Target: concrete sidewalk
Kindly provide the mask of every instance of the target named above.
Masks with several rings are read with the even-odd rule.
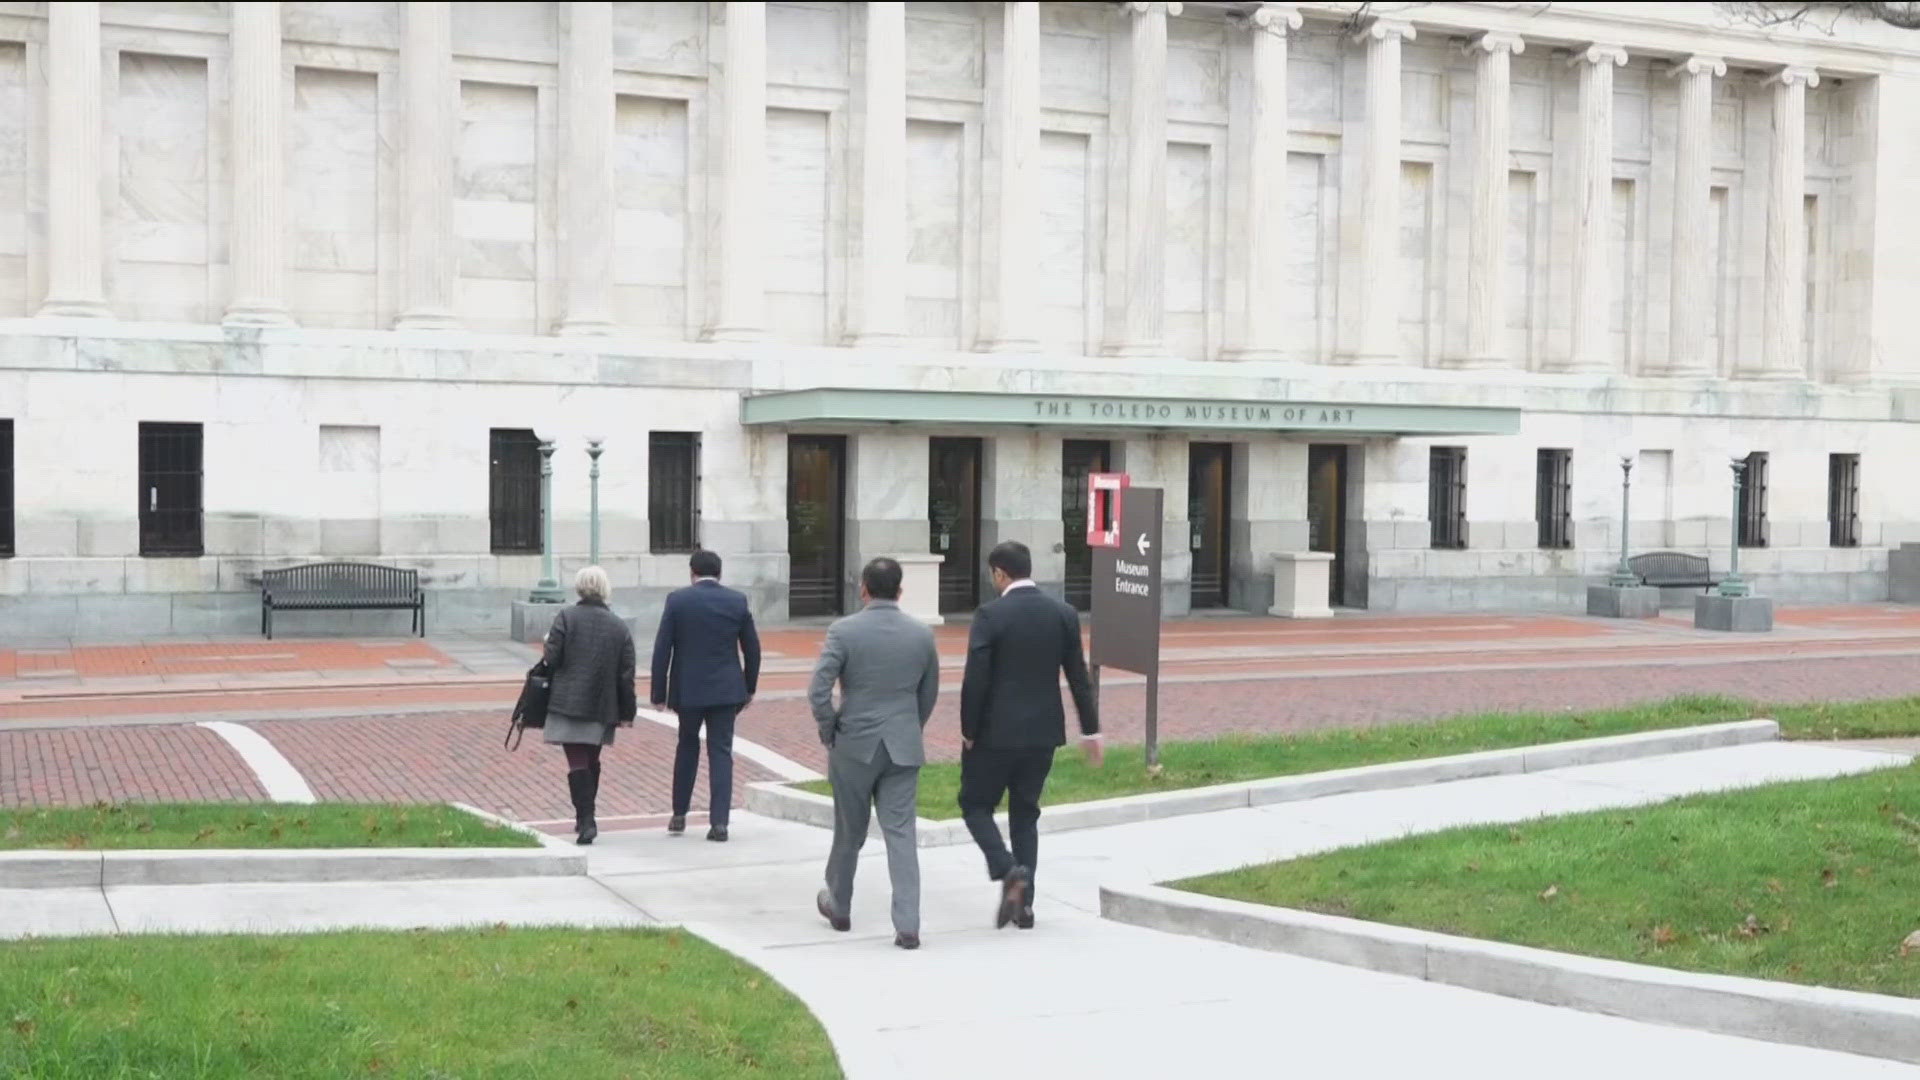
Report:
[[[0,935],[129,931],[308,930],[357,925],[396,927],[567,922],[594,925],[686,924],[766,969],[809,1003],[832,1034],[850,1078],[975,1077],[1006,1069],[1071,1076],[1149,1077],[1286,1073],[1354,1077],[1447,1074],[1521,1078],[1713,1075],[1848,1078],[1914,1075],[1895,1063],[1653,1026],[1122,926],[1096,916],[1099,885],[1161,880],[1457,825],[1640,804],[1692,792],[1851,773],[1889,765],[1886,752],[1789,744],[1763,744],[1606,765],[1349,796],[1050,836],[1044,840],[1036,931],[993,931],[989,922],[994,894],[970,848],[923,850],[925,948],[911,955],[890,947],[884,866],[875,843],[863,864],[851,934],[834,934],[811,910],[829,838],[820,830],[736,814],[733,842],[723,847],[653,831],[605,834],[591,852],[593,877],[563,881],[41,890],[0,895],[0,909],[13,913]]]

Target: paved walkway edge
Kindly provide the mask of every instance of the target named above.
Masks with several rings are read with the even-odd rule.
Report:
[[[1640,1021],[1920,1064],[1920,1000],[1730,976],[1702,974],[1575,955],[1199,895],[1156,886],[1101,889],[1101,916],[1125,924],[1400,975],[1541,1003]]]
[[[585,876],[588,868],[585,854],[563,854],[544,847],[525,849],[470,848],[300,849],[205,851],[168,851],[146,850],[71,852],[30,851],[0,852],[0,888],[58,888],[145,885],[262,884],[419,881],[453,879]]]
[[[1332,796],[1607,763],[1777,740],[1780,725],[1769,719],[1749,720],[1407,761],[1046,807],[1038,827],[1044,833],[1113,826],[1164,818],[1269,805]],[[831,798],[797,789],[782,782],[762,782],[747,787],[746,809],[765,816],[828,829],[834,825]],[[958,819],[936,820],[920,818],[917,843],[924,848],[971,842],[964,823]],[[869,835],[879,837],[877,821]]]

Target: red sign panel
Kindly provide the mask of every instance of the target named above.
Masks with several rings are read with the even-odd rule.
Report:
[[[1117,548],[1121,542],[1122,496],[1131,483],[1127,473],[1090,473],[1087,509],[1087,543],[1090,548]]]

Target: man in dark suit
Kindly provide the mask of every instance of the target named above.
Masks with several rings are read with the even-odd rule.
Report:
[[[1065,744],[1065,713],[1058,683],[1063,672],[1072,695],[1090,765],[1098,767],[1103,759],[1096,704],[1083,652],[1078,613],[1065,603],[1041,592],[1031,580],[1031,553],[1025,545],[1010,540],[995,547],[987,558],[994,584],[1002,596],[977,610],[971,628],[961,699],[963,748],[959,805],[968,829],[985,856],[990,879],[1003,883],[995,927],[1016,921],[1023,930],[1033,926],[1032,901],[1040,800],[1056,749]],[[1003,796],[1007,797],[1011,853],[1002,837],[993,815]]]
[[[679,720],[669,833],[683,834],[698,771],[701,728],[705,725],[710,787],[710,841],[727,841],[733,770],[732,746],[736,716],[755,695],[762,653],[748,602],[743,594],[719,584],[722,560],[716,553],[697,550],[690,559],[692,584],[669,595],[657,631],[652,661],[650,698],[655,706],[665,705],[675,711]]]

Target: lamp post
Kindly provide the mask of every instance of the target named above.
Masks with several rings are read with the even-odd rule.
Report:
[[[600,566],[600,532],[599,487],[600,471],[599,460],[604,450],[602,437],[589,437],[587,451],[591,461],[590,470],[590,565]]]
[[[1636,456],[1631,452],[1622,452],[1619,459],[1622,475],[1622,497],[1620,549],[1619,561],[1608,584],[1615,588],[1633,588],[1640,584],[1638,577],[1630,568],[1629,558],[1630,494],[1630,477]]]
[[[1718,595],[1732,599],[1750,596],[1750,586],[1739,577],[1740,519],[1740,499],[1748,462],[1742,457],[1734,457],[1731,461],[1733,495],[1730,540],[1730,566],[1728,574],[1718,587]]]
[[[542,577],[530,592],[529,599],[535,603],[562,603],[566,597],[556,578],[553,551],[552,495],[552,457],[556,447],[553,439],[541,437],[539,443],[541,459],[542,573]]]

